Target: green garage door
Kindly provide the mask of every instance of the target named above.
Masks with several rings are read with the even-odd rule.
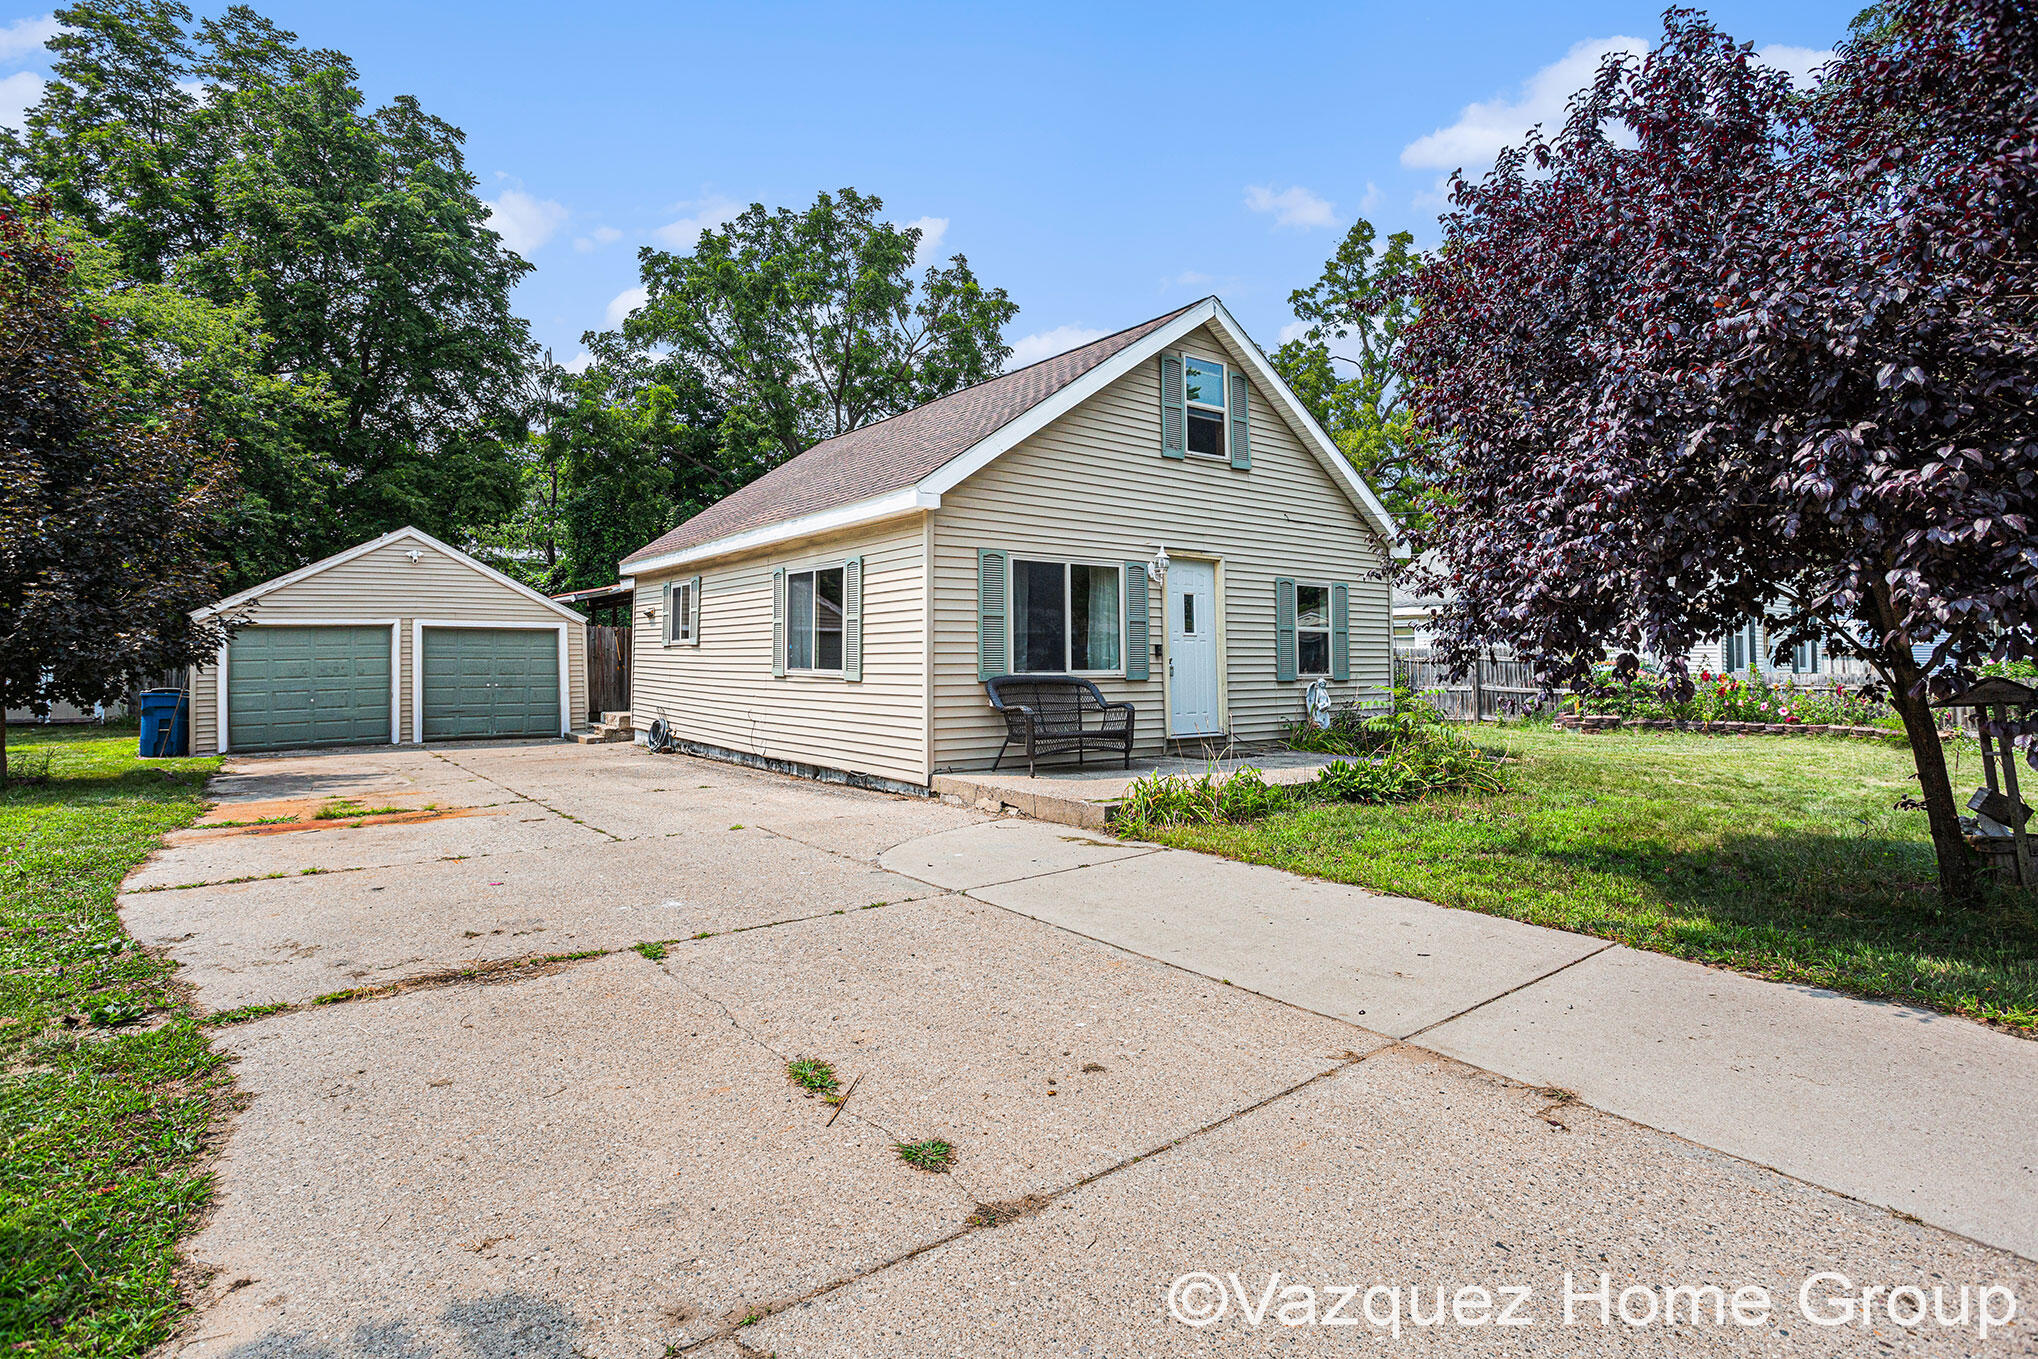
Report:
[[[229,643],[227,739],[232,750],[256,750],[323,745],[390,742],[391,630],[385,627],[263,626],[244,628]]]
[[[556,736],[561,732],[557,630],[550,629],[430,628],[423,632],[423,734],[426,740],[472,737]]]

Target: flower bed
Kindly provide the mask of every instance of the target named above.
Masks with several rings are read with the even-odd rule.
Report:
[[[1707,730],[1726,723],[1759,729],[1774,726],[1840,729],[1847,734],[1858,728],[1872,728],[1883,734],[1900,734],[1901,722],[1892,708],[1871,692],[1842,685],[1801,686],[1791,679],[1775,682],[1754,671],[1738,676],[1702,671],[1693,677],[1692,695],[1679,698],[1671,676],[1646,671],[1626,680],[1604,665],[1597,670],[1586,689],[1566,705],[1579,718],[1612,717],[1627,722],[1661,722],[1686,730]]]
[[[1880,740],[1903,740],[1905,735],[1900,729],[1871,725],[1818,724],[1801,721],[1776,722],[1708,721],[1659,718],[1625,718],[1617,715],[1564,713],[1557,716],[1552,723],[1558,728],[1594,733],[1624,730],[1674,731],[1721,735],[1828,736]]]

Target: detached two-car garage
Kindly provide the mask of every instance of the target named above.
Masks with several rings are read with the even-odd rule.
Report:
[[[404,529],[223,600],[211,610],[244,621],[214,666],[196,672],[192,697],[192,749],[226,752],[458,739],[561,736],[586,706],[585,628],[582,616],[415,529]]]

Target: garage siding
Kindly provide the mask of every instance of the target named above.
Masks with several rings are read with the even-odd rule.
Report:
[[[933,517],[935,691],[934,772],[989,767],[1005,730],[988,706],[977,668],[977,551],[984,547],[1054,559],[1145,561],[1164,545],[1171,555],[1220,558],[1220,605],[1230,732],[1242,740],[1268,740],[1301,715],[1305,683],[1277,681],[1274,652],[1275,578],[1349,583],[1350,683],[1336,686],[1341,697],[1391,683],[1391,611],[1387,584],[1369,576],[1386,562],[1387,547],[1255,383],[1249,404],[1251,468],[1240,471],[1217,459],[1164,459],[1159,450],[1158,363],[1148,361],[945,494]],[[1149,681],[1098,680],[1107,698],[1137,705],[1138,751],[1157,753],[1166,739],[1163,663],[1154,661]],[[1174,347],[1235,363],[1223,339],[1205,326]],[[1150,590],[1150,640],[1165,639],[1162,588]]]
[[[923,519],[917,516],[860,533],[658,575],[637,574],[633,605],[632,720],[640,732],[660,718],[673,725],[678,738],[765,758],[859,772],[915,784],[926,783],[924,602],[922,565]],[[863,678],[856,682],[821,674],[772,675],[772,600],[774,571],[837,567],[853,556],[863,560]],[[699,644],[663,644],[663,584],[700,575]]]
[[[509,588],[465,562],[419,539],[400,538],[259,597],[249,613],[257,624],[326,621],[399,621],[399,729],[403,742],[411,741],[413,730],[413,618],[464,622],[566,624],[570,715],[576,718],[586,711],[586,626]],[[191,750],[200,755],[218,748],[217,667],[202,667],[193,671]],[[421,554],[414,564],[408,557],[413,550]]]

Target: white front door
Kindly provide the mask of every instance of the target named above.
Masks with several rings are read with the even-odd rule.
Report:
[[[1172,736],[1219,735],[1217,619],[1215,597],[1215,565],[1208,562],[1178,559],[1170,564],[1166,576],[1166,600],[1169,680],[1169,729]]]

